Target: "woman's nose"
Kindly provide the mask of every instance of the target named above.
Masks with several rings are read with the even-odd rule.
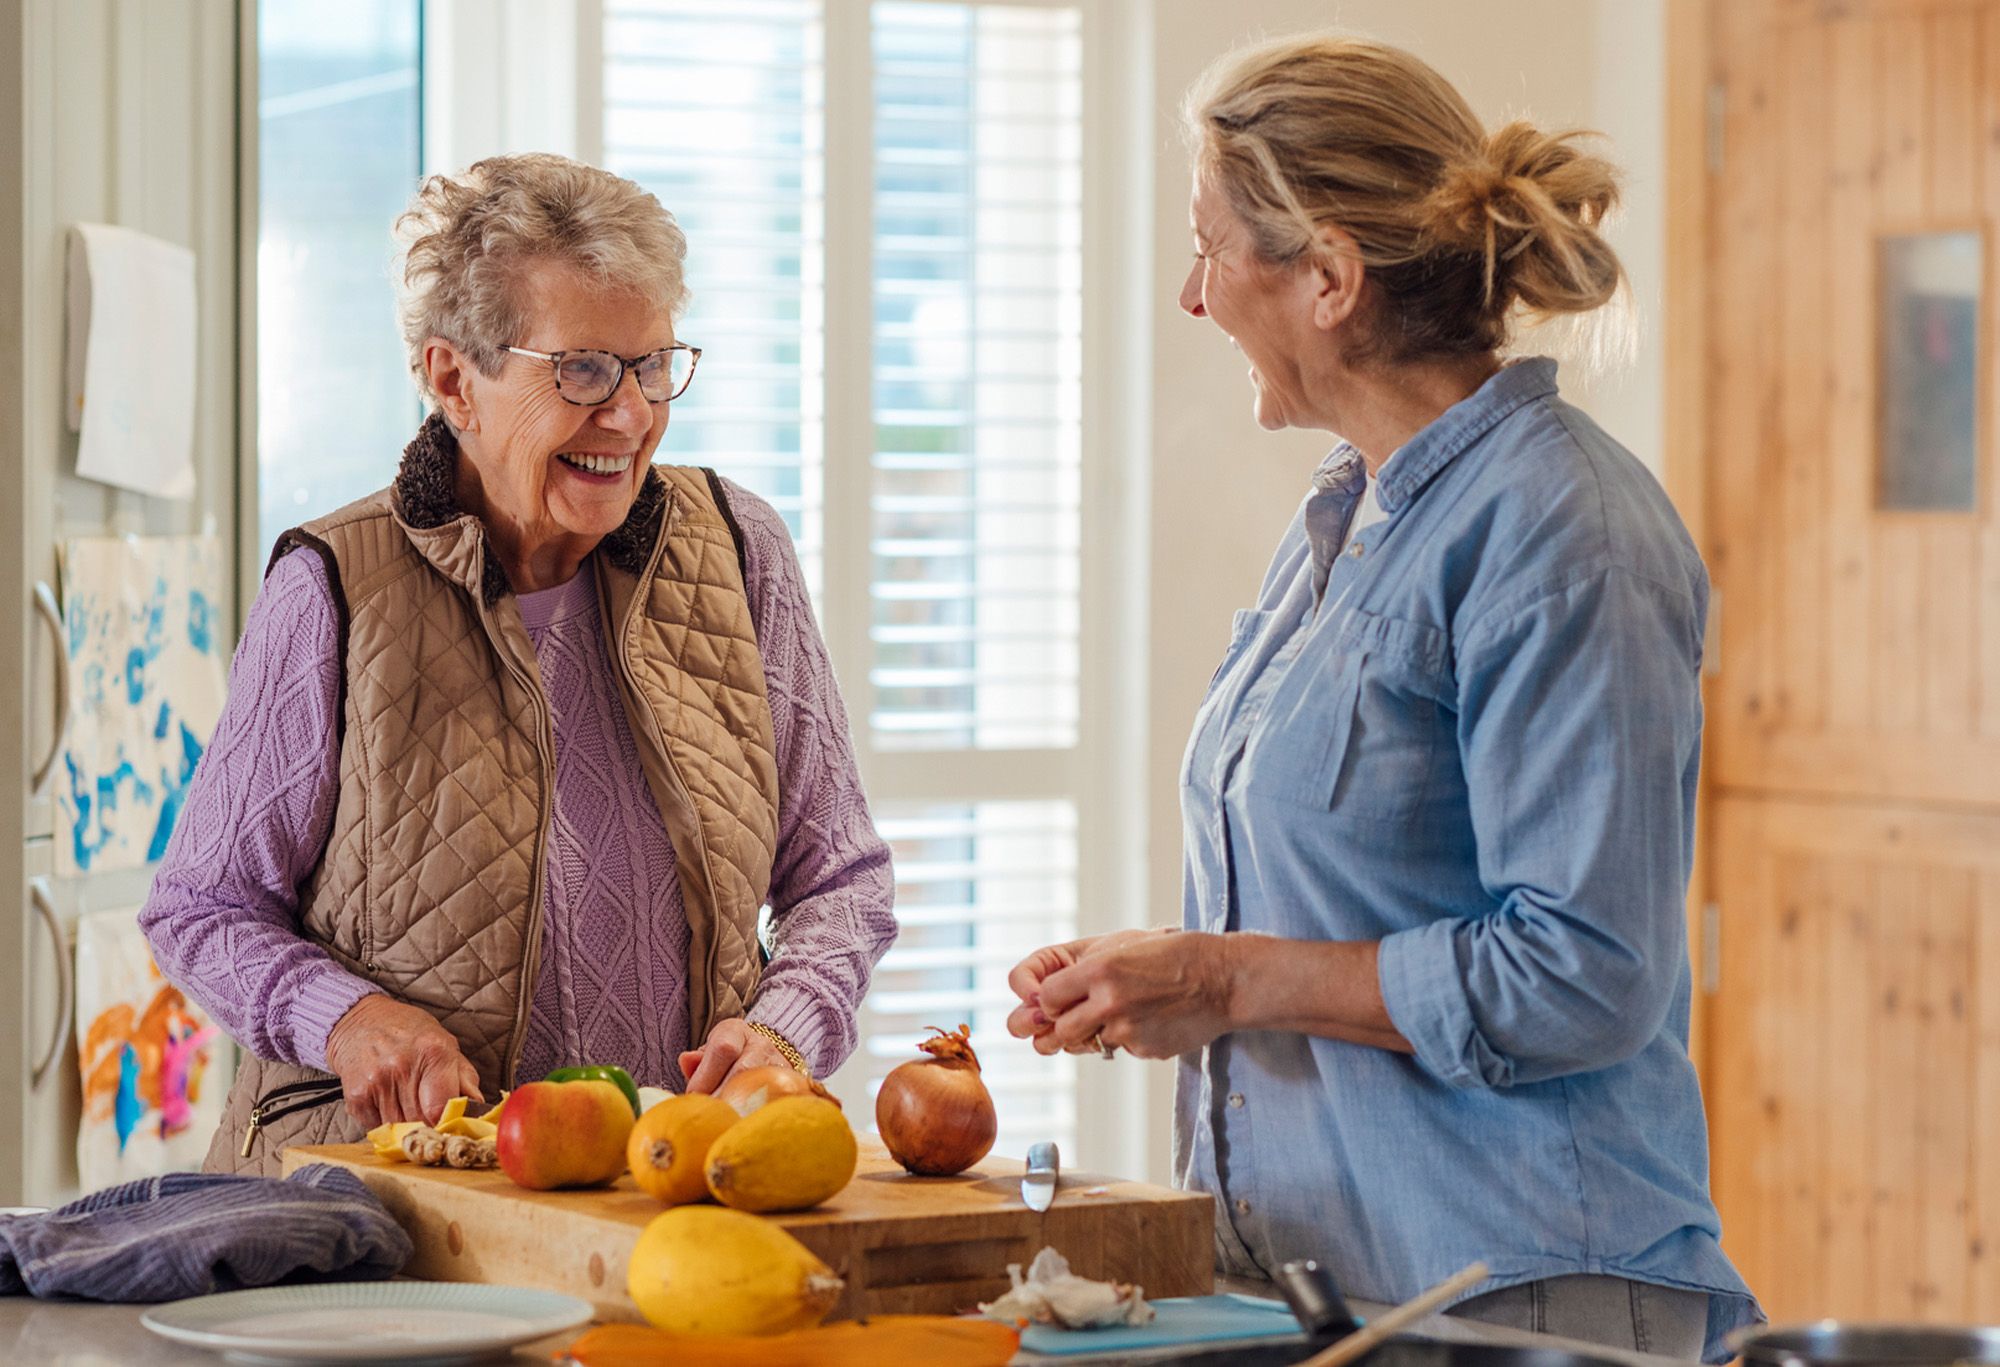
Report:
[[[1201,264],[1198,259],[1192,265],[1181,289],[1178,301],[1180,307],[1191,316],[1198,318],[1206,316],[1202,302],[1201,281]]]
[[[619,431],[642,433],[650,428],[653,420],[652,406],[641,392],[636,372],[629,370],[622,376],[618,387],[599,407],[599,419],[607,426]]]

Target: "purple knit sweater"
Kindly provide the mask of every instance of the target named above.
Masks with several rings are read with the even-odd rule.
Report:
[[[371,987],[299,934],[298,891],[328,839],[338,792],[336,613],[322,562],[302,549],[279,560],[250,608],[232,669],[228,699],[140,918],[161,968],[245,1047],[261,1057],[323,1068],[329,1030]],[[682,1088],[678,1054],[690,1046],[685,973],[689,939],[674,851],[647,785],[609,666],[589,562],[567,585],[518,598],[552,712],[556,749],[554,808],[548,837],[542,958],[517,1080],[576,1063],[620,1063],[643,1084]],[[747,1014],[790,1038],[823,1077],[855,1048],[855,1015],[874,966],[896,934],[889,852],[872,825],[851,749],[847,719],[785,525],[769,504],[731,482],[726,490],[744,536],[748,595],[765,672],[779,773],[779,829],[770,890],[774,951]]]

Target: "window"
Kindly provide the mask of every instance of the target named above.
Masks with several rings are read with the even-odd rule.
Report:
[[[681,330],[705,349],[701,381],[673,417],[665,458],[715,465],[775,502],[798,536],[856,730],[856,742],[880,827],[896,850],[902,937],[875,975],[856,1057],[833,1082],[857,1117],[872,1116],[871,1089],[933,1025],[970,1024],[1002,1119],[998,1151],[1018,1156],[1032,1140],[1054,1138],[1074,1156],[1079,1129],[1074,1059],[1043,1059],[1005,1033],[1008,969],[1033,947],[1076,936],[1084,872],[1079,834],[1083,474],[1083,17],[1078,5],[752,0],[722,9],[698,0],[607,0],[603,22],[605,164],[652,188],[689,231],[692,304]]]
[[[675,407],[661,458],[713,467],[762,494],[786,517],[816,597],[821,586],[824,420],[824,39],[816,4],[803,0],[748,0],[722,10],[706,0],[611,1],[604,9],[604,164],[650,188],[689,234],[692,307],[679,332],[704,350],[699,381]]]
[[[1077,12],[913,3],[875,4],[874,394],[875,402],[872,729],[882,748],[1069,747],[1076,742],[1081,335],[1080,57]]]
[[[971,1022],[1002,1123],[997,1148],[1017,1157],[1036,1139],[1052,1138],[1075,1155],[1074,1059],[1044,1059],[1006,1036],[1007,972],[1029,950],[1077,935],[1077,803],[1058,775],[1077,738],[1081,303],[1081,116],[1079,15],[1075,10],[880,2],[873,6],[873,416],[869,743],[875,751],[957,752],[966,797],[1022,790],[983,782],[974,751],[1052,749],[1037,767],[1049,797],[945,806],[899,801],[893,779],[873,786],[883,832],[896,848],[902,937],[883,964],[865,1016],[864,1065],[871,1081],[906,1056],[941,1010]]]
[[[259,504],[257,569],[279,533],[386,485],[422,415],[396,326],[389,272],[392,247],[388,226],[414,190],[420,162],[418,0],[357,0],[334,11],[308,0],[259,0],[258,15],[257,439]]]

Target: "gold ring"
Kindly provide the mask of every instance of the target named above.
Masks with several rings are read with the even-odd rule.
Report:
[[[1114,1057],[1118,1046],[1107,1044],[1102,1037],[1101,1029],[1091,1036],[1090,1043],[1102,1058],[1108,1059]]]

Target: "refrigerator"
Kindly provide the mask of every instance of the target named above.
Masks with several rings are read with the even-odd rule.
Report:
[[[92,911],[134,906],[144,900],[150,868],[57,878],[55,842],[66,838],[55,800],[66,699],[58,562],[61,542],[77,536],[190,534],[212,529],[221,538],[232,581],[255,556],[236,529],[256,526],[241,472],[248,401],[241,358],[248,348],[242,221],[252,190],[238,179],[239,0],[0,0],[0,307],[0,643],[0,877],[0,1206],[57,1204],[78,1189],[75,1147],[80,1104],[72,972],[76,919]],[[77,438],[65,422],[65,270],[68,226],[81,222],[120,224],[187,247],[196,257],[195,497],[160,499],[83,479],[76,474]],[[218,639],[232,642],[241,615],[235,582],[223,585]]]

